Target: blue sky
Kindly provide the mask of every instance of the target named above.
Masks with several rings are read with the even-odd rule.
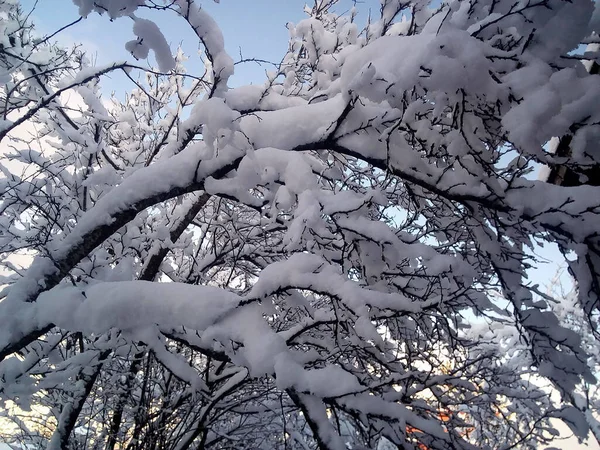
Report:
[[[303,11],[305,0],[222,0],[219,5],[210,0],[199,2],[209,12],[221,27],[225,38],[226,48],[235,61],[239,60],[240,47],[244,58],[254,57],[279,63],[287,48],[288,32],[285,26],[288,21],[296,23],[306,17]],[[132,31],[132,21],[128,18],[122,18],[110,23],[107,17],[102,17],[92,13],[88,18],[63,32],[56,38],[65,44],[82,43],[91,55],[97,54],[96,63],[102,64],[117,60],[134,60],[124,48],[124,43],[134,38]],[[186,54],[192,58],[185,64],[190,71],[200,71],[202,67],[196,55],[198,40],[186,23],[171,12],[158,13],[139,9],[138,16],[156,20],[174,51],[180,43]],[[38,31],[42,34],[50,33],[70,22],[78,18],[77,7],[69,0],[38,0],[32,18]],[[265,81],[264,68],[254,64],[245,64],[236,66],[236,73],[229,84],[234,86]],[[379,0],[362,0],[358,5],[360,11],[359,22],[364,23],[370,8],[374,14],[378,13]],[[353,5],[353,0],[341,0],[336,7],[337,12],[348,11]],[[112,89],[120,90],[122,81],[104,80],[102,84]],[[36,2],[35,0],[21,0],[24,7],[28,12]]]

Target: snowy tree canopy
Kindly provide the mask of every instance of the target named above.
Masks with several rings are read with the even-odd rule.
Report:
[[[588,394],[598,366],[594,346],[600,290],[600,188],[582,177],[582,186],[564,187],[533,180],[536,166],[565,167],[579,174],[600,163],[600,82],[585,66],[597,58],[599,22],[594,0],[383,0],[366,25],[357,22],[356,11],[336,15],[335,0],[318,0],[306,7],[307,19],[289,25],[289,50],[261,84],[233,87],[227,82],[237,67],[217,23],[195,0],[73,0],[83,18],[97,13],[131,28],[131,40],[122,43],[133,59],[94,67],[78,48],[69,50],[37,34],[16,0],[0,0],[0,140],[3,150],[0,181],[0,256],[3,291],[0,303],[0,397],[19,434],[40,448],[57,449],[453,449],[544,448],[556,433],[549,419],[560,418],[583,440],[590,431],[600,440],[600,427],[592,413],[599,403]],[[528,269],[536,265],[535,248],[545,244],[560,247],[578,287],[568,306],[526,278]],[[161,32],[160,17],[170,15],[196,34],[206,72],[187,73],[184,53],[168,44],[178,40]],[[128,76],[131,88],[125,99],[101,96],[102,77],[118,72]],[[570,138],[570,156],[556,156],[547,144],[553,137]]]

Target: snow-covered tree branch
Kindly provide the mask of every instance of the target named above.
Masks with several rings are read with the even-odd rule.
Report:
[[[16,0],[0,0],[1,144],[0,256],[3,289],[0,304],[0,397],[23,439],[49,449],[103,448],[107,449],[272,448],[291,449],[412,449],[537,448],[553,440],[552,418],[563,419],[578,437],[600,436],[591,389],[598,368],[594,348],[600,293],[600,186],[582,176],[579,187],[558,186],[531,179],[536,166],[565,167],[579,175],[600,164],[597,142],[600,120],[598,75],[585,69],[594,52],[574,58],[579,45],[597,40],[597,14],[593,0],[381,0],[380,11],[362,25],[355,10],[337,15],[336,0],[317,0],[305,8],[307,19],[289,25],[289,50],[261,84],[230,87],[235,67],[218,24],[197,1],[73,0],[83,18],[96,13],[132,28],[132,40],[122,43],[137,62],[120,61],[93,67],[79,49],[69,50],[36,33]],[[559,247],[576,282],[576,296],[547,295],[526,278],[536,263],[535,248],[545,244]],[[185,56],[161,29],[160,17],[170,16],[192,30],[202,50],[203,73],[187,73]],[[131,88],[124,99],[103,96],[100,87],[106,74],[124,72]],[[565,158],[550,151],[548,141],[569,135],[570,154]],[[46,417],[43,427],[17,413],[34,405],[32,416]]]

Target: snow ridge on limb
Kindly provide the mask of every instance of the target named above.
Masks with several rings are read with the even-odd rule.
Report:
[[[212,68],[212,90],[211,95],[221,96],[227,91],[227,82],[234,70],[234,63],[232,59],[225,50],[224,39],[221,31],[218,25],[210,15],[204,11],[198,3],[192,0],[177,0],[178,13],[187,21],[198,37],[205,48],[206,56]]]

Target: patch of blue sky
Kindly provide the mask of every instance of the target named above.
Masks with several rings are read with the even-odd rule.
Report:
[[[224,0],[218,4],[211,1],[200,2],[205,10],[209,12],[220,26],[225,38],[226,50],[236,62],[242,54],[244,58],[255,58],[278,63],[287,51],[289,36],[286,26],[288,22],[296,23],[306,17],[303,0]],[[111,22],[106,18],[92,13],[86,19],[60,33],[57,38],[63,45],[82,44],[95,64],[103,64],[118,60],[134,61],[132,57],[125,49],[124,43],[135,38],[132,31],[133,22],[127,16]],[[139,9],[136,15],[157,21],[173,51],[180,46],[189,58],[185,65],[190,74],[199,75],[205,71],[198,53],[198,39],[190,28],[177,15],[144,9]],[[69,0],[21,0],[26,12],[33,9],[32,18],[39,33],[44,34],[51,33],[78,18],[77,7]],[[236,66],[236,71],[229,83],[231,87],[264,82],[267,66],[248,63]],[[366,22],[369,12],[375,16],[379,11],[379,0],[364,0],[357,4],[359,24]],[[102,82],[105,90],[122,93],[131,88],[130,82],[123,76],[112,76]],[[355,3],[351,0],[341,0],[335,7],[337,13],[348,12]],[[139,61],[139,65],[146,65],[146,61]]]

